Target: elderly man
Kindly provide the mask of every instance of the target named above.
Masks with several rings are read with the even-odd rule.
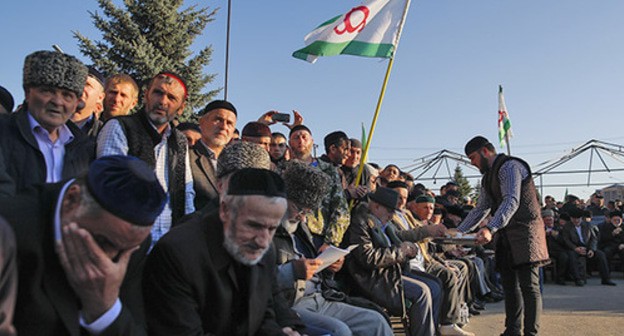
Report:
[[[133,78],[126,74],[119,74],[115,74],[106,79],[105,87],[104,110],[101,116],[102,121],[106,121],[114,117],[128,115],[132,109],[138,104],[139,87]]]
[[[622,227],[623,220],[622,216],[622,212],[618,210],[614,210],[609,213],[609,221],[600,226],[600,238],[598,246],[604,253],[607,259],[612,259],[615,255],[619,255],[623,268],[624,266],[624,231]]]
[[[556,283],[560,285],[565,285],[565,279],[568,273],[569,267],[569,257],[563,240],[563,236],[561,233],[563,227],[555,223],[555,212],[551,209],[546,208],[541,210],[541,214],[545,227],[548,252],[551,259],[556,260],[557,270],[557,276]]]
[[[88,74],[85,86],[82,94],[81,99],[84,104],[71,117],[72,122],[81,129],[84,133],[93,138],[95,138],[101,127],[103,122],[99,120],[100,113],[103,111],[104,87],[104,77],[98,70],[90,66],[88,69]]]
[[[216,180],[217,161],[224,147],[230,142],[234,130],[236,126],[237,116],[237,110],[230,102],[222,100],[216,100],[209,103],[200,114],[199,122],[201,133],[201,139],[190,150],[190,157],[191,169],[193,176],[193,182],[195,193],[195,209],[201,209],[212,200],[218,197],[217,181]]]
[[[275,173],[263,169],[247,168],[239,171],[230,177],[226,195],[221,198],[218,211],[213,211],[204,218],[190,221],[173,230],[159,241],[148,258],[144,276],[144,288],[148,327],[150,335],[194,334],[232,335],[230,336],[264,334],[268,335],[299,334],[288,327],[280,328],[275,321],[272,298],[272,286],[275,274],[275,252],[271,244],[272,237],[287,209],[286,193],[283,180]]]
[[[563,241],[568,250],[568,254],[570,261],[570,269],[577,286],[584,286],[584,276],[579,270],[579,264],[585,266],[585,261],[593,264],[598,268],[602,281],[602,285],[615,286],[617,284],[611,281],[610,276],[609,266],[604,252],[598,248],[598,238],[595,231],[590,224],[582,219],[583,215],[583,211],[577,208],[568,210],[570,221],[564,227],[562,231]]]
[[[352,279],[352,288],[354,292],[367,298],[385,308],[393,315],[409,316],[409,334],[413,336],[435,335],[436,330],[433,307],[432,294],[426,284],[409,276],[403,275],[403,271],[407,263],[417,255],[418,249],[412,241],[419,241],[431,235],[424,230],[415,230],[410,232],[410,237],[403,242],[393,238],[391,232],[387,230],[390,226],[389,222],[397,209],[399,194],[394,190],[380,186],[375,192],[369,195],[370,203],[360,203],[354,212],[351,224],[345,236],[346,242],[350,245],[358,245],[347,258],[347,269]]]
[[[340,259],[323,271],[318,271],[322,262],[316,258],[318,254],[305,223],[305,212],[318,208],[329,187],[329,178],[322,172],[301,162],[291,161],[286,164],[283,176],[286,186],[288,205],[287,213],[277,231],[273,241],[276,248],[279,267],[278,286],[284,291],[297,312],[309,328],[313,327],[325,329],[333,336],[368,335],[389,335],[393,332],[382,315],[375,311],[350,305],[343,293],[327,288],[325,280],[341,269],[344,259]],[[345,297],[343,301],[330,300],[328,293],[333,293],[334,297],[339,296]]]
[[[37,51],[27,56],[24,63],[23,80],[25,103],[18,111],[9,115],[0,115],[0,145],[6,166],[6,171],[15,183],[15,192],[19,193],[34,184],[49,182],[51,183],[78,176],[87,170],[89,162],[93,160],[93,142],[68,120],[78,107],[87,76],[87,68],[79,60],[72,56],[52,51]]]
[[[336,168],[331,164],[321,160],[318,160],[312,156],[312,149],[314,141],[310,129],[303,125],[297,125],[291,128],[289,136],[289,142],[293,156],[292,159],[296,159],[321,170],[330,177],[330,189],[323,201],[320,209],[313,214],[307,215],[307,222],[313,237],[315,245],[322,250],[329,245],[339,246],[342,241],[344,234],[349,226],[350,216],[347,201],[343,191],[340,176]]]
[[[473,165],[478,168],[483,175],[480,196],[477,204],[458,228],[461,233],[475,229],[485,216],[492,213],[492,218],[487,224],[479,229],[477,236],[477,243],[483,244],[492,240],[492,235],[496,236],[496,265],[500,273],[504,292],[506,317],[504,335],[537,335],[542,308],[542,300],[539,285],[539,267],[548,263],[549,258],[546,243],[544,225],[540,215],[540,208],[529,165],[524,161],[518,158],[496,153],[493,145],[484,137],[476,136],[465,145],[465,152]],[[524,324],[524,332],[520,329]]]
[[[186,84],[180,76],[170,72],[162,72],[151,79],[144,97],[144,109],[132,115],[119,117],[106,122],[98,137],[97,146],[97,156],[116,155],[130,155],[135,156],[147,162],[149,166],[153,168],[162,186],[169,193],[169,201],[164,210],[154,224],[152,231],[153,244],[176,224],[183,215],[191,213],[195,211],[193,202],[195,193],[193,189],[193,183],[186,138],[181,132],[172,127],[171,121],[177,116],[183,113],[187,97],[187,89]]]
[[[14,229],[17,243],[19,281],[14,323],[19,335],[82,335],[86,333],[102,335],[145,335],[141,290],[141,269],[149,244],[150,227],[164,206],[167,197],[153,172],[144,162],[130,156],[111,156],[101,158],[93,162],[87,175],[64,183],[44,185],[30,193],[0,202],[0,214],[5,217]]]
[[[244,127],[241,133],[241,140],[258,144],[268,152],[270,151],[271,135],[270,127],[263,123],[259,122],[248,122]]]

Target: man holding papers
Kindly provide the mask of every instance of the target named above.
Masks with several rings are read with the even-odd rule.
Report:
[[[351,305],[344,302],[346,295],[327,286],[326,272],[337,272],[342,266],[344,258],[339,259],[322,272],[318,272],[323,262],[317,258],[317,251],[312,241],[311,235],[305,223],[306,213],[317,208],[328,190],[329,178],[321,171],[300,162],[292,161],[287,164],[283,177],[286,185],[288,206],[286,214],[273,239],[277,255],[278,271],[278,285],[306,325],[310,335],[316,330],[322,329],[334,336],[349,335],[391,335],[392,331],[384,317],[376,311]]]

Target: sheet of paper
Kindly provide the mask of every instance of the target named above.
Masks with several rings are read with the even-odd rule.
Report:
[[[317,273],[328,267],[339,259],[345,256],[359,245],[351,245],[346,249],[342,249],[332,246],[330,246],[321,253],[317,258],[323,262],[319,268],[316,273]]]

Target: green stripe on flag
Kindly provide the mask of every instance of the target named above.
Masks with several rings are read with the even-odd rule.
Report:
[[[336,21],[344,15],[337,15],[337,16],[324,22],[314,29],[315,30],[328,25]]]
[[[316,41],[304,48],[296,51],[293,53],[293,57],[306,60],[308,55],[323,56],[330,56],[343,54],[371,57],[380,57],[387,58],[391,57],[395,47],[391,43],[383,44],[378,44],[355,41],[349,41],[342,43],[331,43],[324,41]]]

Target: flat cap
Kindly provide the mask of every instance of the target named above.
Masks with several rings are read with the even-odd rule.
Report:
[[[242,196],[259,195],[269,197],[277,197],[286,198],[286,193],[285,184],[281,177],[275,173],[267,169],[249,168],[244,168],[234,173],[230,179],[227,192],[227,195],[237,195]]]
[[[465,152],[466,156],[467,156],[476,151],[480,149],[486,145],[491,143],[484,137],[482,136],[476,136],[470,140],[465,146]]]
[[[369,198],[374,201],[382,205],[387,208],[397,210],[397,208],[399,197],[399,193],[392,189],[384,187],[378,187],[374,192],[369,194]]]
[[[27,56],[25,59],[23,71],[23,88],[38,86],[48,86],[66,89],[73,92],[79,97],[82,95],[88,74],[88,69],[82,62],[73,56],[55,51],[47,51],[37,51]]]
[[[153,170],[143,161],[135,157],[120,155],[113,155],[100,158],[91,163],[87,176],[87,188],[92,196],[101,207],[112,214],[137,226],[151,226],[162,211],[167,201],[167,195],[160,184]]]
[[[427,194],[422,194],[424,195],[417,196],[415,199],[415,203],[430,203],[435,204],[435,199],[431,196]]]
[[[312,134],[312,133],[310,129],[307,126],[303,125],[297,125],[293,127],[292,127],[289,133],[289,137],[293,135],[292,134],[298,131],[303,130],[307,131],[311,136]]]
[[[271,162],[269,154],[264,148],[254,143],[246,142],[236,142],[225,147],[219,156],[217,162],[217,178],[223,177],[231,173],[244,168],[257,168],[270,169]]]
[[[293,160],[287,162],[282,176],[286,185],[287,199],[296,203],[298,206],[313,210],[317,209],[329,191],[330,181],[329,176],[320,170],[299,161]]]

